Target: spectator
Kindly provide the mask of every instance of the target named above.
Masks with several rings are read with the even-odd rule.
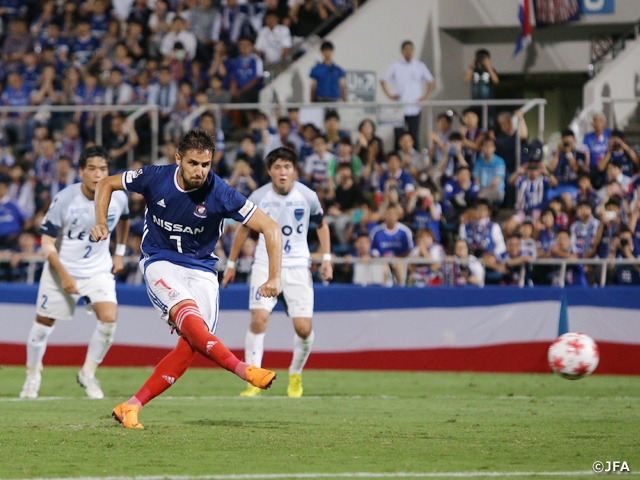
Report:
[[[256,103],[258,100],[259,91],[262,86],[263,68],[262,60],[253,51],[253,43],[249,37],[242,37],[238,42],[239,55],[235,60],[230,74],[231,76],[230,93],[234,101],[241,103]]]
[[[619,236],[622,227],[625,226],[621,218],[621,210],[619,201],[615,199],[611,199],[606,203],[604,212],[591,250],[586,254],[586,258],[592,258],[596,256],[602,259],[607,258],[614,253],[617,246],[614,242],[614,239]]]
[[[386,163],[386,157],[384,153],[384,146],[382,140],[375,136],[369,143],[367,150],[365,154],[365,159],[363,171],[364,190],[368,192],[378,191],[380,177],[384,171],[383,165]]]
[[[253,33],[249,20],[249,12],[246,5],[240,5],[239,0],[227,0],[226,5],[222,6],[219,13],[214,21],[212,29],[211,37],[214,42],[221,40],[228,44],[239,42],[241,37],[251,36]]]
[[[339,142],[337,152],[337,156],[333,158],[329,165],[329,176],[335,180],[337,173],[338,167],[342,165],[346,165],[351,169],[353,177],[358,184],[362,177],[362,164],[361,160],[358,156],[353,154],[351,142],[348,138],[342,138]]]
[[[9,196],[13,203],[17,205],[20,211],[22,218],[26,221],[31,220],[35,213],[35,199],[34,186],[31,180],[28,179],[22,166],[18,165],[14,165],[8,175],[11,182],[8,188]]]
[[[480,191],[480,186],[471,180],[471,172],[469,167],[462,166],[457,170],[455,179],[447,181],[444,187],[443,213],[448,222],[454,223],[458,224],[461,214],[470,206],[474,205]]]
[[[212,7],[212,0],[197,0],[196,5],[182,13],[187,16],[189,23],[189,31],[194,34],[197,42],[196,58],[206,62],[210,61],[213,50],[213,43],[211,35],[214,22],[218,13],[216,8]]]
[[[9,26],[9,34],[5,39],[2,45],[2,61],[4,68],[10,71],[16,71],[19,67],[23,60],[24,55],[34,50],[34,39],[29,33],[25,21],[14,17]]]
[[[474,256],[469,254],[469,248],[467,242],[460,238],[455,244],[453,262],[452,285],[463,285],[484,286],[485,271],[481,262]]]
[[[332,153],[337,153],[337,148],[341,139],[346,138],[350,138],[349,132],[340,128],[340,116],[336,110],[328,110],[325,115],[324,122],[325,130],[325,134],[330,147],[329,147]]]
[[[314,140],[320,133],[313,123],[308,123],[303,126],[302,131],[302,138],[303,142],[300,147],[300,150],[298,166],[299,168],[303,168],[306,162],[308,157],[313,154],[314,148]]]
[[[65,125],[62,142],[60,148],[60,154],[69,158],[71,161],[73,169],[78,167],[80,155],[83,147],[83,143],[80,134],[79,126],[75,122],[70,122]]]
[[[640,161],[636,153],[625,141],[623,132],[619,130],[615,130],[611,132],[609,140],[609,148],[606,153],[598,163],[597,167],[600,172],[605,172],[609,163],[619,165],[621,169],[621,173],[627,177],[631,178],[640,165]]]
[[[397,192],[401,204],[406,205],[408,199],[414,195],[415,191],[415,187],[411,174],[407,171],[402,169],[402,165],[399,157],[397,153],[393,152],[387,156],[387,170],[381,175],[379,187],[379,191],[383,193],[384,198],[388,201],[389,192],[394,188]]]
[[[352,284],[365,286],[370,285],[383,285],[388,286],[390,281],[389,274],[389,266],[378,263],[372,262],[371,247],[371,240],[367,234],[363,232],[358,235],[354,243],[355,251],[355,258],[349,255],[346,258],[350,260],[357,260],[353,265],[353,271]]]
[[[147,41],[144,35],[144,28],[142,24],[136,21],[131,21],[127,23],[127,29],[124,41],[130,55],[133,59],[135,63],[137,63],[144,58],[149,56],[147,52]]]
[[[240,253],[236,262],[236,275],[233,283],[248,283],[251,271],[251,267],[254,261],[256,246],[256,242],[252,237],[248,237],[243,244]]]
[[[33,168],[33,175],[37,184],[37,191],[39,194],[44,190],[48,190],[54,180],[56,164],[60,155],[56,151],[55,141],[51,138],[46,138],[42,143],[41,152],[35,160]],[[49,199],[48,194],[44,198]]]
[[[615,259],[622,259],[635,260],[638,256],[635,250],[635,246],[633,240],[633,235],[630,229],[624,226],[620,230],[619,238],[616,244]],[[615,268],[618,285],[640,285],[640,272],[637,265],[619,265]]]
[[[622,173],[622,165],[614,162],[609,162],[606,168],[605,186],[602,187],[599,191],[599,197],[603,199],[616,195],[621,197],[625,196],[632,182],[631,178]],[[609,187],[618,187],[613,189]]]
[[[576,212],[576,221],[570,226],[571,243],[575,252],[579,257],[583,258],[593,249],[597,233],[601,222],[593,216],[592,207],[588,201],[582,201],[577,205]]]
[[[471,63],[465,74],[464,81],[471,84],[471,96],[472,100],[489,100],[494,98],[494,85],[499,84],[499,78],[492,66],[490,62],[490,52],[483,48],[476,51]]]
[[[607,121],[602,113],[595,113],[592,118],[593,132],[589,133],[584,137],[583,142],[585,148],[589,153],[589,171],[591,175],[592,182],[596,188],[602,187],[604,175],[601,175],[598,165],[606,154],[609,149],[609,139],[612,131],[605,127]]]
[[[89,67],[98,60],[98,57],[95,55],[101,47],[100,41],[91,35],[91,31],[90,22],[81,19],[75,28],[75,40],[72,44],[70,49],[72,62],[75,67],[84,69]]]
[[[162,67],[160,71],[158,83],[150,86],[149,93],[149,105],[158,105],[159,109],[159,129],[163,132],[164,126],[170,121],[170,115],[174,108],[177,101],[178,92],[178,88],[172,77],[169,67]]]
[[[157,0],[153,12],[150,16],[147,24],[142,23],[144,30],[143,35],[147,38],[149,45],[149,52],[150,56],[157,56],[160,52],[160,47],[163,37],[170,32],[176,13],[169,10],[166,2],[162,0]],[[152,34],[148,37],[145,32],[149,31]]]
[[[336,179],[337,177],[337,186],[335,190],[335,201],[328,206],[325,220],[335,235],[338,245],[347,245],[347,234],[353,218],[353,213],[355,209],[365,203],[365,199],[361,191],[355,182],[351,166],[343,163],[338,165]]]
[[[267,180],[265,176],[266,174],[264,167],[263,157],[257,154],[255,141],[252,136],[248,135],[242,138],[240,145],[240,151],[238,155],[244,155],[248,163],[254,177],[260,186],[264,185]]]
[[[170,115],[170,120],[165,126],[164,130],[165,142],[179,143],[183,133],[183,129],[182,124],[186,117],[191,113],[194,102],[190,82],[182,81],[179,87],[177,100],[173,110]]]
[[[214,75],[216,76],[211,77],[209,85],[211,87],[206,90],[208,102],[212,104],[224,104],[231,103],[232,98],[228,90],[223,88],[223,79],[218,75]]]
[[[302,142],[299,136],[291,130],[291,123],[288,117],[281,117],[278,121],[277,135],[270,135],[264,154],[265,158],[271,151],[284,146],[289,143],[294,145],[296,154],[299,153]]]
[[[475,214],[468,223],[460,225],[459,232],[459,237],[467,242],[470,252],[477,257],[481,257],[486,268],[494,270],[498,269],[497,259],[501,258],[506,249],[503,235],[499,225],[491,221],[490,215],[491,211],[490,202],[485,199],[477,201],[475,210]]]
[[[96,38],[101,38],[105,36],[108,30],[108,25],[112,20],[111,13],[107,10],[107,6],[103,0],[96,0],[93,4],[93,10],[90,16],[90,27],[91,35]]]
[[[225,43],[222,41],[216,41],[214,47],[213,59],[212,60],[208,72],[209,78],[219,77],[222,81],[222,88],[225,90],[229,90],[231,81],[230,74],[233,68],[233,61],[227,54],[227,49]]]
[[[413,58],[414,46],[411,41],[404,41],[402,45],[402,53],[403,59],[395,62],[388,67],[381,79],[381,85],[384,92],[390,99],[399,101],[404,104],[405,127],[412,135],[416,148],[419,148],[419,129],[421,108],[410,104],[426,101],[435,86],[433,77],[424,63]],[[387,84],[392,80],[394,84],[396,94],[392,94]],[[423,84],[428,84],[425,92]]]
[[[233,187],[239,192],[246,197],[250,196],[252,192],[258,188],[258,184],[255,177],[252,175],[250,166],[245,155],[240,155],[236,157],[236,162],[232,173],[230,177],[227,181],[228,184]]]
[[[445,157],[449,152],[449,147],[448,145],[450,136],[453,132],[451,128],[452,120],[450,116],[446,113],[440,113],[437,118],[436,125],[436,131],[429,134],[429,141],[430,139],[429,149],[432,159],[435,164],[440,164]]]
[[[109,63],[115,59],[115,49],[122,39],[121,28],[120,23],[114,20],[109,23],[107,34],[101,38],[99,48],[95,55],[96,59],[100,59],[104,61],[104,66],[108,67]]]
[[[323,57],[323,61],[316,64],[310,72],[311,83],[310,102],[337,102],[341,100],[347,101],[346,82],[346,75],[343,69],[333,61],[334,44],[329,41],[324,41],[321,45],[320,50]]]
[[[55,1],[50,0],[42,2],[42,11],[32,22],[29,29],[32,37],[36,38],[44,32],[45,32],[49,25],[55,24],[56,18],[56,6]],[[7,2],[3,2],[3,6],[7,4]]]
[[[534,227],[533,223],[529,221],[526,221],[520,225],[518,229],[518,232],[521,238],[522,250],[525,255],[529,255],[531,258],[536,259],[537,257],[537,242],[533,239]]]
[[[464,145],[463,155],[470,169],[473,169],[478,153],[481,149],[482,140],[487,133],[479,127],[479,118],[477,113],[472,109],[466,109],[463,113],[463,126],[461,126],[459,132],[463,139],[463,147]]]
[[[569,225],[569,217],[566,211],[567,210],[566,206],[562,197],[554,197],[549,200],[548,205],[550,209],[554,211],[555,217],[555,222],[558,227],[568,229]]]
[[[442,207],[435,199],[431,190],[425,187],[419,187],[416,192],[416,205],[413,211],[413,227],[415,231],[423,230],[427,229],[433,233],[435,241],[441,243],[440,222],[442,215]]]
[[[78,22],[82,20],[78,10],[78,5],[75,1],[69,0],[64,2],[62,14],[58,18],[58,22],[61,27],[61,35],[66,38],[72,38],[76,29]],[[89,30],[90,32],[90,25],[87,23]]]
[[[133,102],[134,96],[134,91],[132,86],[124,80],[122,71],[118,68],[113,68],[110,73],[104,96],[104,101],[105,105],[127,105]]]
[[[513,115],[509,112],[501,112],[498,116],[498,121],[499,129],[495,134],[495,153],[505,161],[506,177],[509,177],[516,170],[517,156],[517,143],[518,131],[515,125],[519,125],[520,147],[521,157],[526,150],[528,135],[528,131],[524,116],[521,110],[516,110]],[[515,198],[515,190],[510,187],[506,189],[505,207],[510,207],[514,204]]]
[[[320,134],[314,141],[314,154],[308,157],[305,166],[305,177],[307,185],[321,196],[321,200],[328,195],[333,196],[333,191],[329,189],[330,183],[328,168],[329,164],[335,156],[328,151],[326,138]]]
[[[13,112],[9,113],[5,112],[0,114],[1,122],[5,137],[11,141],[18,143],[21,148],[30,140],[34,126],[34,120],[26,113]],[[23,81],[18,72],[11,72],[8,76],[6,85],[0,97],[3,106],[18,107],[30,106],[30,91]]]
[[[9,179],[5,177],[0,177],[0,250],[11,250],[15,249],[24,221],[24,217],[17,204],[12,201],[9,195]]]
[[[523,223],[526,220],[537,220],[545,203],[549,189],[557,185],[557,180],[547,169],[544,163],[532,159],[511,175],[508,182],[512,185],[515,185],[517,193],[516,208],[517,212],[512,220],[519,224]]]
[[[566,130],[562,132],[562,140],[558,143],[558,147],[549,164],[549,170],[553,172],[558,181],[558,186],[549,192],[550,197],[561,195],[565,198],[565,202],[573,197],[578,190],[577,179],[580,173],[589,171],[589,164],[588,151],[587,153],[576,150],[574,133],[570,130]]]
[[[409,228],[399,222],[401,211],[399,205],[390,205],[385,212],[384,222],[372,230],[370,234],[371,242],[371,252],[374,257],[407,257],[414,248],[412,232]],[[394,264],[392,267],[396,284],[404,285],[406,277],[406,265],[402,264]]]
[[[30,51],[25,53],[18,71],[22,78],[25,85],[31,90],[37,90],[39,82],[39,78],[42,72],[42,68],[38,64],[38,60],[34,51]]]
[[[144,29],[143,33],[146,38],[150,33],[149,26],[151,16],[153,12],[147,5],[147,0],[134,0],[133,4],[126,19],[127,22],[136,22],[142,25]]]
[[[505,162],[500,156],[496,155],[496,148],[494,140],[488,136],[482,140],[482,153],[477,160],[474,168],[473,177],[480,187],[479,198],[487,199],[495,204],[499,204],[503,202],[505,191]]]
[[[538,249],[537,258],[550,258],[551,256],[550,250],[555,245],[556,233],[559,228],[556,224],[555,212],[550,207],[542,210],[540,217],[540,221],[537,223],[538,239]]]
[[[111,171],[121,172],[127,169],[128,165],[127,153],[135,147],[138,143],[138,137],[133,125],[126,117],[119,115],[112,116],[110,131],[104,137],[103,144],[108,150],[111,158],[111,162],[109,166]]]
[[[212,168],[219,176],[225,176],[227,172],[227,167],[225,161],[226,146],[224,133],[221,128],[216,126],[214,116],[209,112],[204,112],[200,118],[200,128],[201,128],[210,135],[214,137],[216,141],[216,151],[213,157],[213,164]]]
[[[323,3],[315,0],[296,0],[291,9],[289,15],[291,18],[291,26],[293,35],[306,38],[316,30],[328,17],[328,13]]]
[[[531,262],[536,259],[523,251],[521,239],[518,234],[513,234],[508,237],[506,244],[506,252],[501,256],[498,270],[503,274],[502,282],[507,285],[524,285],[533,286],[531,275]]]
[[[60,155],[55,166],[55,173],[49,191],[49,198],[52,199],[62,190],[68,186],[78,182],[79,178],[77,171],[73,167],[71,160],[68,156]]]
[[[587,281],[585,271],[583,265],[567,265],[564,278],[561,277],[562,266],[555,267],[552,276],[552,285],[557,286],[587,286]],[[556,245],[551,250],[552,258],[576,259],[578,256],[571,243],[570,234],[566,229],[561,229],[557,232]]]
[[[586,201],[589,202],[594,212],[599,205],[600,199],[597,191],[592,188],[590,176],[586,173],[581,173],[578,177],[578,189],[574,195],[572,204],[575,206],[582,201]]]
[[[456,132],[452,132],[446,145],[447,150],[445,154],[437,165],[438,174],[443,176],[446,181],[453,178],[455,172],[461,167],[467,167],[469,166],[463,156],[463,139],[460,133]]]
[[[58,57],[62,54],[68,55],[69,51],[69,43],[68,39],[62,36],[60,30],[60,25],[56,22],[52,22],[42,31],[41,35],[38,39],[36,46],[40,48],[41,53],[44,53],[46,48],[51,48],[57,57]]]
[[[281,61],[284,56],[288,53],[292,45],[291,35],[288,27],[279,24],[279,19],[276,13],[272,12],[268,12],[265,16],[265,26],[260,29],[257,36],[255,46],[256,53],[264,59],[264,63],[268,66],[273,65]]]
[[[98,83],[98,79],[93,75],[88,73],[84,75],[84,82],[76,86],[74,102],[77,105],[100,105],[104,104],[104,99],[105,91]],[[83,137],[87,140],[95,138],[95,113],[91,112],[77,112],[74,116],[74,122],[81,125]]]
[[[137,74],[133,60],[124,42],[120,41],[114,47],[114,55],[111,63],[107,61],[103,62],[103,67],[108,70],[117,69],[121,71],[123,77],[123,81],[129,83],[135,83]]]
[[[402,168],[409,171],[416,181],[420,179],[421,174],[427,170],[428,165],[428,159],[415,149],[414,146],[413,138],[410,133],[404,132],[400,137],[399,142],[400,150],[398,151],[402,164]]]
[[[366,158],[367,151],[369,146],[369,143],[375,138],[381,141],[380,137],[376,137],[376,127],[371,119],[366,118],[360,122],[358,129],[358,136],[354,152],[362,159]]]
[[[408,284],[416,287],[435,286],[442,284],[442,265],[446,258],[446,254],[443,248],[438,242],[433,231],[426,229],[416,232],[416,245],[410,254],[410,258],[415,259],[423,259],[428,262],[436,262],[422,265],[418,264],[413,264],[409,265],[408,280]]]
[[[42,264],[36,266],[33,277],[29,278],[30,263],[26,258],[35,256],[40,252],[40,248],[36,243],[36,239],[34,233],[24,231],[18,236],[17,246],[14,252],[11,256],[9,268],[11,268],[10,280],[17,282],[27,282],[39,279],[42,271]]]
[[[172,23],[172,27],[170,31],[163,36],[160,46],[160,52],[164,57],[167,62],[170,59],[175,47],[176,42],[181,42],[186,53],[186,59],[191,60],[195,57],[197,45],[197,40],[194,34],[187,30],[187,21],[180,16],[174,16]]]

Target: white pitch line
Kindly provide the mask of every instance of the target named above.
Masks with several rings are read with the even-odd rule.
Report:
[[[244,401],[283,400],[290,401],[289,396],[283,396],[271,395],[256,397],[240,397],[239,395],[227,396],[160,396],[153,400],[178,401],[211,400],[233,400]],[[351,400],[370,399],[396,399],[401,398],[396,396],[381,395],[373,396],[347,395],[334,395],[318,396],[308,395],[295,400],[298,402],[304,400],[341,399]],[[44,401],[57,401],[62,400],[66,401],[75,400],[91,400],[86,397],[78,396],[74,397],[62,396],[41,396],[35,399],[25,399],[17,397],[0,397],[0,402],[21,402]],[[105,397],[105,399],[117,401],[121,397]]]
[[[479,478],[486,477],[495,478],[512,477],[573,476],[594,475],[594,471],[550,472],[489,472],[472,471],[468,472],[385,472],[381,473],[373,472],[316,473],[253,474],[231,474],[192,476],[188,475],[134,476],[88,477],[46,478],[46,477],[24,480],[260,480],[293,479],[334,478]],[[640,472],[632,472],[628,474],[636,475]]]

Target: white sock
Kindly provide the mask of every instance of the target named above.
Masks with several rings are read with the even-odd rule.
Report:
[[[82,370],[90,376],[93,376],[98,366],[103,360],[112,344],[113,344],[116,327],[116,322],[103,322],[98,320],[96,323],[96,328],[90,340],[84,365],[83,364]]]
[[[303,369],[310,354],[314,340],[315,335],[313,330],[305,340],[296,334],[294,338],[294,348],[292,362],[289,371],[289,375],[301,374]]]
[[[35,322],[34,322],[29,334],[27,345],[27,374],[32,376],[39,375],[42,368],[42,361],[46,350],[48,338],[54,329],[54,326],[48,326]]]
[[[245,362],[253,366],[261,367],[264,350],[264,341],[265,333],[254,333],[248,330],[245,339]]]

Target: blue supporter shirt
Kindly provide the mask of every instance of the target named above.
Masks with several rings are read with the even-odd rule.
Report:
[[[494,178],[499,177],[501,180],[497,187],[497,188],[504,196],[505,188],[505,184],[506,168],[504,160],[500,157],[494,154],[490,161],[488,163],[483,156],[479,156],[476,161],[473,172],[473,178],[478,180],[481,188],[486,188],[493,182]]]
[[[4,203],[0,202],[0,238],[10,235],[20,233],[22,229],[22,224],[24,220],[23,216],[18,206],[13,201],[9,200]]]
[[[315,65],[312,69],[309,77],[316,80],[316,97],[321,97],[329,99],[340,100],[341,98],[340,79],[345,77],[345,72],[341,67],[334,63],[327,65],[323,62],[322,62]]]
[[[108,32],[108,28],[111,18],[107,13],[105,13],[99,16],[95,14],[91,15],[90,25],[91,31],[91,35],[96,38],[101,38],[105,36]]]
[[[41,67],[37,65],[32,68],[28,68],[22,64],[18,70],[24,83],[29,89],[34,91],[38,90],[39,82],[41,73]]]
[[[633,177],[634,164],[630,156],[623,150],[611,152],[610,161],[615,164],[620,166],[622,173],[628,177]]]
[[[551,248],[555,245],[555,239],[558,228],[557,226],[554,226],[552,230],[550,231],[546,229],[540,231],[538,239],[538,243],[540,248],[549,254]]]
[[[522,175],[517,179],[516,186],[517,198],[516,205],[516,209],[531,213],[532,210],[541,210],[546,201],[546,194],[550,188],[550,181],[548,177],[544,176],[540,176],[534,180],[529,179],[526,175]]]
[[[24,82],[20,89],[16,90],[8,84],[0,97],[2,105],[14,107],[30,106],[30,96],[31,92],[28,86]],[[16,117],[20,114],[16,112],[11,112],[9,116]]]
[[[577,186],[577,182],[578,174],[572,169],[566,156],[565,152],[561,152],[558,157],[558,163],[556,168],[553,173],[558,181],[558,186],[560,187],[568,185],[572,185]],[[578,164],[584,166],[586,165],[586,157],[584,153],[579,151],[572,152],[573,153]]]
[[[593,132],[586,135],[583,140],[583,144],[586,146],[590,153],[590,170],[594,172],[598,163],[606,153],[609,147],[609,140],[611,133],[610,129],[605,129],[602,135],[598,136]]]
[[[141,250],[145,268],[151,263],[158,261],[167,261],[181,266],[215,273],[214,266],[219,259],[214,253],[214,249],[224,229],[225,218],[231,218],[244,224],[252,217],[257,207],[216,175],[210,172],[203,186],[196,190],[186,191],[179,187],[177,178],[178,166],[174,165],[165,166],[147,166],[134,171],[126,171],[122,176],[123,187],[128,191],[139,193],[144,196],[147,206]]]
[[[400,256],[408,254],[414,247],[412,233],[410,229],[401,223],[397,223],[393,230],[388,230],[385,224],[379,225],[372,230],[370,234],[371,242],[371,250],[373,255],[382,257],[389,256]]]
[[[379,187],[380,191],[385,192],[385,185],[389,182],[391,186],[396,185],[401,189],[400,193],[404,194],[409,193],[415,191],[415,187],[412,175],[408,172],[401,169],[396,175],[392,175],[389,171],[385,171],[380,178],[380,182]]]
[[[238,56],[234,61],[230,74],[232,79],[236,80],[238,88],[242,88],[248,84],[252,80],[257,77],[262,79],[263,73],[263,64],[261,59],[256,54],[252,53],[247,56]],[[261,88],[261,82],[260,82],[254,87],[257,89]]]
[[[72,54],[75,58],[75,64],[78,66],[83,66],[87,64],[100,47],[100,42],[97,38],[91,37],[85,40],[77,38],[73,44],[71,51]]]

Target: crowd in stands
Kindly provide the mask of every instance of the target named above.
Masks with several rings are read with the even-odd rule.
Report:
[[[298,153],[298,179],[318,193],[331,229],[334,255],[356,261],[336,266],[335,281],[363,284],[430,286],[443,285],[591,285],[599,283],[601,268],[573,264],[565,268],[530,264],[537,258],[635,258],[640,252],[639,157],[620,131],[605,129],[605,117],[595,114],[592,131],[579,145],[572,130],[565,130],[558,145],[550,149],[530,138],[522,111],[491,113],[489,125],[481,125],[477,109],[467,109],[457,118],[449,113],[439,114],[434,132],[427,132],[428,149],[416,148],[420,133],[420,112],[405,109],[406,128],[385,144],[373,119],[363,118],[356,132],[343,129],[337,110],[326,110],[323,125],[301,123],[298,109],[281,112],[275,123],[258,109],[240,117],[230,110],[218,116],[206,110],[195,124],[217,137],[214,171],[246,196],[270,180],[263,160],[268,152],[283,145]],[[41,106],[36,113],[5,112],[0,117],[0,280],[27,280],[29,257],[39,252],[38,228],[56,192],[79,180],[77,166],[80,150],[95,141],[97,116],[103,123],[103,143],[110,150],[112,174],[147,164],[150,129],[147,115],[130,122],[122,111],[64,113],[47,110],[49,105],[159,105],[162,148],[157,164],[173,163],[184,118],[199,107],[232,102],[256,103],[265,65],[277,64],[292,46],[292,38],[308,36],[333,12],[345,7],[345,0],[230,0],[136,1],[128,7],[117,0],[31,2],[15,0],[0,8],[5,30],[1,53],[2,106]],[[345,101],[344,71],[332,61],[333,45],[325,41],[321,47],[323,59],[311,72],[311,101]],[[408,70],[392,65],[383,77],[383,89],[391,99],[416,94],[411,101],[426,100],[433,87],[433,78],[427,68],[412,62],[413,44],[402,44],[403,57],[429,88],[419,93],[390,90]],[[479,51],[464,79],[472,83],[473,98],[484,98],[498,80],[486,50]],[[145,208],[141,196],[130,195],[131,231],[128,248],[131,259],[139,255]],[[640,274],[635,266],[610,266],[606,273],[609,283],[640,284]],[[248,238],[237,264],[237,281],[247,280],[256,240]],[[230,221],[217,251],[222,269],[237,225]],[[135,260],[120,281],[141,283]],[[396,258],[411,258],[425,263],[393,263]],[[317,243],[312,233],[309,242],[313,251]],[[224,135],[231,132],[237,136],[232,141]],[[522,163],[518,166],[518,144]]]

